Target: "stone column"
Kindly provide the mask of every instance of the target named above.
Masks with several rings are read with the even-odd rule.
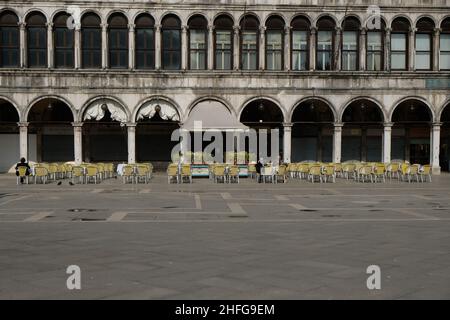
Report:
[[[393,123],[384,123],[383,142],[383,153],[382,157],[384,163],[390,163],[391,161],[391,155],[392,135],[392,131]]]
[[[74,33],[74,51],[75,49],[74,56],[74,63],[75,69],[80,69],[81,67],[81,26],[78,22],[75,26]]]
[[[390,64],[391,58],[391,30],[390,28],[386,28],[385,31],[385,35],[384,54],[384,70],[386,71],[390,71],[391,67],[391,62]]]
[[[441,127],[442,123],[434,123],[432,124],[431,145],[431,161],[430,161],[432,166],[433,174],[440,175],[441,171],[440,164],[440,135]]]
[[[83,161],[82,144],[82,129],[83,123],[81,122],[73,122],[72,124],[74,131],[74,160],[76,165],[80,165]]]
[[[129,69],[132,70],[135,68],[135,24],[128,24],[129,34],[128,38],[129,44]]]
[[[240,68],[240,53],[239,55],[240,49],[240,27],[238,26],[234,26],[233,28],[234,32],[233,47],[233,58],[234,70],[239,70]]]
[[[291,69],[291,29],[293,29],[289,26],[286,26],[284,30],[284,67],[286,71],[292,70]]]
[[[408,51],[409,49],[409,58],[408,70],[410,71],[414,71],[415,69],[415,33],[417,29],[413,28],[411,28],[409,32],[409,46]]]
[[[367,32],[366,28],[361,28],[360,32],[359,43],[360,41],[359,47],[359,51],[360,55],[359,60],[359,70],[363,71],[366,70],[366,63],[367,51],[366,40],[367,36]]]
[[[433,40],[433,63],[432,70],[437,71],[439,71],[440,67],[440,36],[441,30],[440,28],[436,28],[434,29]]]
[[[339,71],[341,70],[341,64],[342,58],[341,60],[342,54],[342,29],[339,27],[337,27],[336,30],[335,40],[334,57],[332,57],[332,58],[334,62],[334,66],[335,66],[334,70]]]
[[[28,127],[29,123],[27,122],[20,122],[18,123],[19,129],[19,142],[20,144],[19,149],[19,153],[21,159],[23,157],[28,160]]]
[[[266,49],[265,51],[266,45],[266,28],[265,26],[261,26],[259,31],[260,33],[259,53],[259,69],[261,70],[265,70],[265,65],[266,59],[265,55]]]
[[[104,23],[105,24],[101,24],[102,30],[102,68],[104,69],[108,68],[108,24]]]
[[[128,163],[131,164],[136,163],[136,145],[135,141],[136,135],[136,123],[127,123],[128,143]]]
[[[342,136],[342,132],[343,124],[341,123],[335,123],[334,126],[333,145],[333,162],[336,163],[340,163],[341,161],[341,154]]]
[[[186,70],[187,68],[188,62],[187,64],[188,58],[188,40],[187,33],[189,28],[187,27],[189,26],[183,26],[182,29],[182,51],[181,64],[181,68],[182,70]]]
[[[309,54],[309,69],[312,71],[316,69],[316,61],[317,53],[316,55],[317,39],[317,29],[314,27],[311,28],[309,43],[309,49],[310,47]]]
[[[284,163],[290,163],[291,161],[291,156],[292,152],[291,148],[292,138],[291,139],[292,133],[292,128],[293,124],[291,123],[284,123],[283,126],[284,130],[283,135],[283,159]]]
[[[155,25],[155,68],[156,70],[160,70],[161,68],[161,26],[162,25],[159,24]]]
[[[209,70],[213,70],[214,68],[214,25],[209,25],[208,28],[208,34],[207,49],[208,47],[207,54],[208,52],[207,59],[207,69]]]
[[[20,47],[20,61],[19,65],[22,69],[23,68],[27,66],[26,57],[27,59],[26,51],[27,53],[27,48],[26,29],[26,23],[24,22],[19,22],[20,36],[20,41],[19,45]]]
[[[48,68],[53,68],[54,66],[54,52],[53,33],[53,23],[48,23],[46,24],[47,28],[47,45],[48,49],[47,53],[48,63]]]

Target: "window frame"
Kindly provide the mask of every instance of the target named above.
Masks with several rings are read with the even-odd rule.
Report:
[[[155,44],[156,36],[155,27],[153,24],[153,27],[136,26],[135,29],[135,35],[134,33],[135,41],[135,68],[139,70],[155,70],[156,66],[156,55]],[[140,49],[139,47],[138,36],[138,32],[141,30],[151,30],[151,31],[153,35],[153,40],[150,48],[146,48]],[[145,58],[148,53],[153,54],[153,62],[152,64],[144,63],[144,66],[139,66],[138,63],[138,55],[141,51],[143,53]]]
[[[20,50],[21,46],[20,35],[20,30],[18,25],[6,24],[0,24],[0,42],[1,46],[0,55],[0,68],[16,68],[20,67]],[[2,35],[5,30],[3,30],[4,28],[9,30],[8,40],[9,44],[5,46],[3,44],[3,39]],[[3,54],[5,50],[8,55],[9,64],[3,64],[4,58]],[[16,33],[17,45],[11,45],[11,41],[13,38],[12,32]],[[15,55],[17,59],[17,63],[15,64],[11,63],[13,59],[12,56]],[[15,16],[17,20],[19,19]]]
[[[208,68],[208,48],[209,44],[208,43],[208,29],[198,28],[192,27],[188,27],[188,58],[189,56],[188,62],[188,66],[190,70],[207,70]],[[194,31],[199,31],[203,33],[203,36],[205,45],[204,49],[196,49],[192,48],[191,44],[192,37],[191,32]],[[193,54],[197,55],[197,59],[199,59],[200,55],[199,55],[202,51],[204,54],[204,68],[196,68],[194,69],[191,62]],[[196,62],[198,63],[201,61],[199,60]]]
[[[410,61],[409,56],[410,48],[409,33],[404,31],[392,31],[391,33],[390,46],[390,52],[391,70],[394,71],[406,71],[409,69],[409,65]],[[401,34],[405,36],[405,49],[404,51],[394,50],[392,48],[393,40],[393,36],[396,34]],[[394,53],[404,53],[405,57],[405,68],[396,68],[392,66],[392,58]]]
[[[268,71],[281,71],[285,69],[284,66],[284,48],[285,42],[284,44],[285,33],[283,29],[271,29],[267,28],[265,34],[265,69]],[[281,43],[280,49],[270,49],[269,51],[268,42],[268,34],[270,33],[279,34],[281,39]],[[276,52],[280,53],[280,68],[278,69],[273,68],[271,69],[268,68],[269,54],[270,53],[272,53],[272,59],[276,59]]]
[[[345,71],[354,72],[359,70],[360,68],[359,54],[360,52],[360,45],[359,41],[360,37],[360,31],[355,29],[354,31],[353,29],[345,30],[343,29],[341,33],[341,71]],[[352,50],[346,49],[344,47],[344,34],[346,33],[352,33],[356,34],[356,48]],[[344,66],[344,60],[345,54],[349,54],[349,57],[351,57],[351,53],[355,53],[355,69],[345,69]]]
[[[102,36],[102,30],[101,25],[95,26],[91,26],[89,25],[85,26],[84,27],[82,23],[80,31],[80,40],[81,54],[80,58],[81,62],[80,65],[81,69],[102,69],[102,48],[103,50],[102,41],[103,41]],[[100,37],[100,43],[99,48],[95,48],[95,46],[91,46],[87,47],[83,46],[84,40],[84,36],[85,31],[89,31],[90,30],[94,30],[99,33]],[[100,53],[100,61],[97,67],[94,64],[94,57],[95,53]],[[91,62],[88,67],[84,58],[86,52],[87,54],[88,52]]]
[[[414,51],[415,57],[415,70],[420,71],[431,71],[433,68],[433,37],[432,33],[424,31],[417,31],[414,36],[415,40],[415,53]],[[417,45],[418,35],[427,35],[429,38],[429,46],[430,50],[428,51],[419,50],[417,49]],[[429,68],[425,69],[419,69],[417,66],[417,61],[418,53],[428,53],[428,58]]]
[[[73,69],[75,66],[75,34],[74,30],[67,29],[67,26],[63,27],[64,26],[55,26],[52,31],[53,35],[53,54],[54,64],[53,64],[56,69]],[[58,30],[63,31],[64,39],[68,36],[66,35],[71,33],[72,39],[71,43],[67,46],[62,46],[58,47],[56,43],[57,42],[56,37]],[[62,52],[64,57],[64,61],[63,65],[57,65],[57,58],[58,52]],[[70,65],[67,63],[68,55],[72,55],[72,62]]]
[[[214,41],[213,45],[214,53],[213,57],[214,61],[214,70],[223,70],[221,71],[229,70],[233,70],[234,62],[234,31],[233,29],[229,29],[222,27],[218,28],[220,27],[215,26],[214,31]],[[230,37],[230,49],[218,49],[217,46],[217,33],[220,32],[227,33]],[[230,54],[230,68],[228,69],[222,68],[218,68],[217,59],[217,53],[219,52],[223,53],[221,55],[224,60],[224,54],[227,52],[231,53]]]
[[[445,35],[449,37],[450,40],[450,30],[445,30],[440,33],[439,46],[439,70],[442,71],[450,71],[450,62],[448,68],[441,68],[442,56],[442,52],[447,53],[448,53],[450,60],[450,48],[449,46],[448,50],[442,50],[441,41],[442,35]]]
[[[336,34],[334,30],[332,29],[328,29],[324,28],[326,29],[319,29],[317,30],[316,43],[316,71],[320,71],[324,72],[329,71],[333,71],[335,70],[334,61],[334,55],[336,38]],[[319,49],[319,33],[322,32],[331,32],[332,36],[331,43],[331,49],[329,50],[323,50]],[[330,54],[330,68],[329,70],[325,69],[318,69],[319,63],[319,54],[322,53],[327,53],[329,52]]]
[[[385,68],[385,43],[386,35],[384,31],[385,30],[367,30],[366,35],[366,70],[369,71],[376,72],[383,71]],[[369,33],[379,33],[381,36],[381,40],[380,38],[381,44],[381,49],[379,50],[369,50]],[[376,70],[376,69],[373,70],[369,69],[369,55],[377,52],[380,53],[381,57],[380,62],[380,70]]]
[[[310,46],[311,34],[311,30],[303,29],[296,29],[292,28],[290,32],[290,38],[291,44],[290,46],[291,50],[290,54],[291,64],[291,70],[294,71],[306,71],[310,69]],[[306,34],[306,48],[305,50],[299,49],[294,49],[294,32],[305,32]],[[296,52],[300,53],[305,52],[306,60],[306,68],[304,69],[294,69],[294,55]]]

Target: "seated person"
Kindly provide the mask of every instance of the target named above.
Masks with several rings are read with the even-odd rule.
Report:
[[[27,163],[25,158],[21,158],[19,164],[18,162],[15,168],[16,172],[16,176],[19,176],[19,170],[18,172],[19,167],[26,167],[26,176],[29,176],[30,174],[31,169],[28,163]],[[20,182],[23,183],[23,177],[21,177]]]

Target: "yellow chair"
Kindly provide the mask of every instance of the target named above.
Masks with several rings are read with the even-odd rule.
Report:
[[[188,178],[186,179],[190,182],[188,183],[192,183],[192,174],[191,167],[189,164],[185,164],[181,166],[180,180],[182,184],[185,178]]]
[[[373,183],[373,167],[370,165],[364,165],[360,167],[358,173],[358,181],[366,182],[366,179]]]
[[[38,166],[34,167],[34,181],[36,185],[38,179],[40,179],[43,184],[47,184],[46,183],[48,179],[48,172],[47,168],[41,166]]]
[[[321,184],[322,180],[322,173],[321,171],[322,167],[318,165],[313,165],[309,170],[308,177],[308,181],[311,181],[313,184],[315,181],[317,177],[318,179]]]
[[[324,182],[328,182],[330,178],[333,183],[337,182],[336,181],[336,177],[335,166],[333,163],[332,165],[328,165],[323,168],[322,175],[322,181]]]
[[[84,172],[85,172],[83,167],[79,166],[74,166],[73,165],[71,174],[72,182],[73,183],[75,183],[75,179],[76,179],[81,183],[83,184],[84,182]]]
[[[168,181],[169,185],[174,178],[178,184],[179,183],[178,166],[175,164],[170,164],[167,169]]]
[[[48,173],[49,179],[57,180],[58,170],[58,165],[56,164],[50,164],[48,167]]]
[[[414,177],[416,181],[419,182],[419,169],[420,165],[416,164],[412,165],[410,165],[408,171],[407,171],[406,176],[408,179],[409,184]]]
[[[19,175],[17,177],[17,185],[19,185],[21,179],[25,179],[27,185],[28,183],[29,185],[29,176],[27,175],[28,171],[28,168],[24,166],[19,166],[17,170],[17,171]]]
[[[226,182],[225,167],[225,165],[215,165],[213,170],[214,180],[215,183],[218,183],[220,179],[224,183]]]
[[[251,179],[253,179],[257,177],[256,165],[252,164],[249,164],[248,167],[248,174]]]
[[[380,178],[380,181],[386,182],[386,167],[384,164],[378,163],[380,164],[376,164],[373,168],[373,172],[374,180],[375,184]]]
[[[275,175],[275,183],[279,183],[277,182],[281,179],[283,183],[286,183],[288,174],[287,166],[283,165],[281,165]]]
[[[228,182],[231,183],[233,181],[237,182],[239,185],[239,174],[240,170],[238,166],[234,165],[229,168],[228,177]]]
[[[87,185],[92,179],[96,185],[97,184],[99,176],[99,171],[97,166],[93,165],[90,165],[86,167],[85,181]]]
[[[133,165],[124,165],[122,173],[123,181],[124,185],[128,181],[132,183],[134,183],[134,180],[135,170]]]
[[[386,171],[386,173],[390,180],[392,180],[392,178],[397,178],[399,181],[400,177],[400,164],[398,163],[391,163],[387,166]]]
[[[422,167],[422,171],[419,172],[419,175],[421,179],[421,182],[426,182],[428,176],[429,180],[429,182],[432,182],[432,169],[431,165],[425,165]]]
[[[136,167],[136,171],[135,175],[136,183],[140,183],[138,182],[143,181],[147,184],[149,179],[149,167],[146,165],[137,165]]]
[[[351,178],[355,178],[356,176],[356,172],[355,174],[356,169],[356,165],[354,164],[343,164],[342,167],[343,177],[347,179],[348,180]]]
[[[297,167],[297,176],[301,179],[308,179],[309,177],[309,173],[312,166],[313,165],[307,164],[298,164]]]

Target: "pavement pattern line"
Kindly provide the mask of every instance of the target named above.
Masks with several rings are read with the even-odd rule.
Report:
[[[51,212],[40,212],[22,221],[24,222],[37,222],[45,218],[51,214],[53,213]]]
[[[22,200],[26,199],[32,196],[30,195],[24,195],[26,196],[22,196],[18,198],[9,199],[5,201],[0,203],[0,206],[2,206],[9,203]]]
[[[433,216],[420,213],[414,211],[409,208],[403,208],[399,209],[393,209],[393,211],[413,216],[420,218],[437,220],[441,220],[442,219]],[[415,207],[414,210],[417,210]]]
[[[194,197],[195,199],[195,203],[196,209],[201,210],[202,210],[202,206],[201,199],[199,194],[195,194]]]
[[[297,203],[292,203],[294,204],[290,204],[288,205],[297,210],[307,210],[308,208],[302,205]]]
[[[128,214],[127,212],[116,212],[112,214],[111,215],[106,221],[109,222],[118,222],[123,220]]]
[[[235,214],[247,215],[247,213],[242,207],[239,203],[227,203],[228,206],[232,213]]]

